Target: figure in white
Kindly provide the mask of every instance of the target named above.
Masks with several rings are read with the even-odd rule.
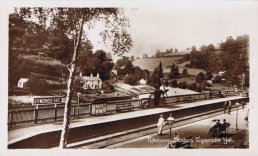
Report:
[[[162,135],[163,126],[165,125],[165,122],[162,114],[161,114],[157,124],[158,129],[157,132],[158,135]]]

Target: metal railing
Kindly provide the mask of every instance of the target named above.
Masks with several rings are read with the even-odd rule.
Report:
[[[51,122],[61,121],[63,118],[64,108],[64,104],[60,104],[55,106],[55,105],[33,106],[26,108],[12,109],[8,111],[8,127],[14,127],[31,124],[38,124],[42,123]],[[143,99],[122,100],[116,101],[104,101],[94,102],[80,103],[78,106],[78,103],[73,103],[71,107],[71,115],[72,119],[82,117],[93,115],[105,115],[110,114],[117,113],[117,106],[123,104],[130,104],[133,109],[123,108],[129,110],[137,110],[149,108],[149,103],[154,99],[145,98]],[[175,104],[205,100],[215,98],[219,98],[219,95],[208,92],[202,93],[185,95],[181,95],[165,97],[161,97],[161,105]],[[231,96],[235,94],[227,94],[227,96]]]

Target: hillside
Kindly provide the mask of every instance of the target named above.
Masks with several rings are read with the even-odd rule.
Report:
[[[176,57],[170,57],[152,58],[143,58],[132,61],[134,66],[138,66],[142,69],[146,69],[150,71],[154,71],[155,68],[158,67],[160,61],[161,61],[163,68],[164,73],[169,73],[170,71],[170,66],[174,63],[178,65],[179,67],[179,71],[182,72],[183,70],[183,69],[187,69],[189,74],[192,75],[196,75],[201,72],[206,73],[206,71],[201,69],[191,68],[186,68],[185,65],[185,64],[189,63],[188,61],[180,64],[178,64],[180,59],[184,56],[180,56]]]
[[[154,58],[142,58],[135,60],[132,62],[134,66],[138,66],[142,69],[146,69],[150,71],[154,71],[155,68],[158,67],[160,61],[162,62],[163,70],[165,73],[169,73],[170,71],[170,67],[168,67],[174,63],[177,63],[180,58],[181,60],[182,56],[178,56],[180,57],[170,57]]]
[[[20,78],[28,78],[29,80],[30,86],[30,90],[31,92],[39,95],[42,94],[52,94],[57,91],[58,91],[60,95],[60,90],[66,86],[62,83],[62,78],[67,71],[67,67],[59,60],[48,57],[42,57],[37,55],[27,54],[20,54],[15,57],[15,64],[9,68],[9,72],[11,72],[12,78],[8,81],[12,80],[13,82],[9,92],[10,95],[17,94],[12,92],[12,88],[17,86],[17,82],[18,82]]]

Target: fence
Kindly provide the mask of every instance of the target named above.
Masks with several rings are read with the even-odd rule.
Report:
[[[109,101],[103,101],[72,104],[71,109],[71,118],[78,118],[83,116],[98,115],[104,115],[111,114],[119,112],[136,110],[145,109],[150,107],[150,103],[153,102],[153,99],[146,98],[142,99],[129,100]],[[9,110],[8,117],[8,126],[13,127],[20,126],[28,124],[36,124],[40,123],[49,122],[61,121],[63,119],[64,107],[64,103],[59,105],[47,105],[35,107],[35,106],[28,108],[19,109],[15,109]],[[164,97],[161,98],[161,105],[176,104],[180,103],[191,102],[210,99],[215,97],[218,98],[222,96],[216,93],[207,92],[196,94],[183,95]],[[227,94],[227,96],[231,96],[233,94]]]

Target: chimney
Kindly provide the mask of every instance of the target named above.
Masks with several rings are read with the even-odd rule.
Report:
[[[93,77],[93,76],[92,72],[90,76]]]
[[[97,77],[99,77],[99,73],[97,73]]]

